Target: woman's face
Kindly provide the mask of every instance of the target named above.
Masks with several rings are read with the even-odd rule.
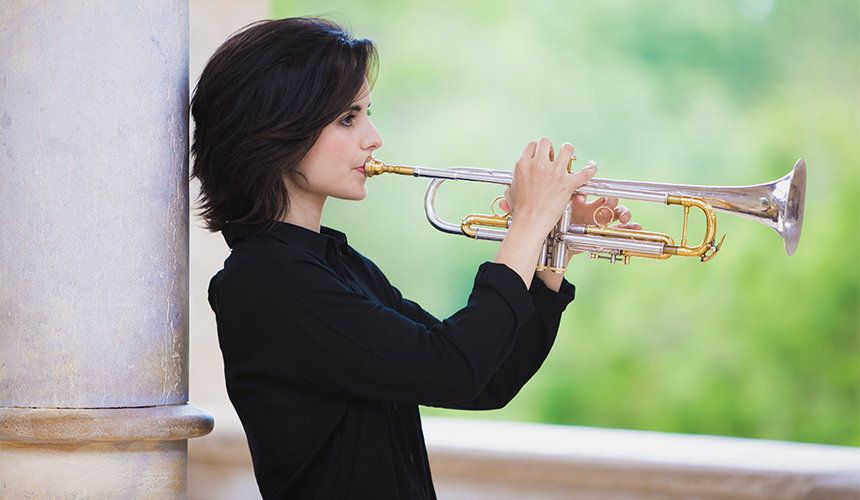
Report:
[[[291,192],[291,205],[295,196],[302,197],[306,201],[314,204],[323,203],[328,196],[348,200],[363,200],[367,194],[364,166],[366,160],[371,153],[382,145],[382,139],[369,118],[370,90],[366,81],[352,106],[334,121],[324,128],[318,140],[295,170],[305,177],[295,175],[286,181],[295,187]]]

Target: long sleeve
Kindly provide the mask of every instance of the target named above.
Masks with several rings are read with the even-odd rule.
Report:
[[[490,410],[504,407],[536,373],[549,353],[555,340],[562,313],[570,301],[574,299],[575,287],[564,280],[558,293],[547,288],[540,279],[534,278],[530,292],[536,310],[529,320],[519,328],[514,346],[509,356],[493,376],[476,399],[439,405],[443,407],[468,410]]]
[[[275,374],[300,384],[327,391],[378,400],[431,404],[475,399],[508,356],[515,343],[519,326],[525,324],[533,314],[532,301],[516,274],[501,264],[484,264],[479,270],[467,305],[449,318],[429,328],[384,305],[386,297],[373,297],[374,293],[384,294],[386,290],[359,289],[324,264],[299,253],[291,255],[291,250],[249,241],[241,251],[242,258],[228,262],[218,279],[218,331],[243,333],[237,336],[221,335],[224,354],[255,365],[254,370],[265,364]],[[341,272],[357,274],[365,271],[348,267]],[[244,363],[232,363],[238,370]],[[366,285],[369,280],[355,280]]]

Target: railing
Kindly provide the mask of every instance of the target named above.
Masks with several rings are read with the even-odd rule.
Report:
[[[724,437],[449,418],[424,418],[424,430],[439,498],[500,499],[538,498],[542,500],[567,498],[608,499],[702,498],[739,499],[860,499],[860,448]]]
[[[590,500],[685,499],[735,499],[860,500],[860,448],[736,438],[451,418],[424,417],[424,431],[439,500],[537,500],[580,499]],[[254,483],[245,438],[235,416],[219,413],[214,434],[189,442],[189,500],[260,499]]]

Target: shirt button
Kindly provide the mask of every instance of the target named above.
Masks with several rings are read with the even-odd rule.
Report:
[[[393,406],[394,410],[399,410],[398,404],[396,403],[394,403]]]
[[[414,464],[414,458],[412,454],[410,454],[409,457],[410,463]]]

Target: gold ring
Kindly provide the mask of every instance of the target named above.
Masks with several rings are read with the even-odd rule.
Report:
[[[613,222],[615,215],[613,211],[606,206],[602,205],[595,210],[593,214],[593,220],[595,224],[600,227],[606,227]],[[602,210],[606,210],[610,212],[610,221],[606,224],[600,224],[597,220],[598,213]]]
[[[494,215],[499,218],[504,218],[510,215],[510,212],[502,213],[497,213],[495,207],[496,203],[502,201],[500,200],[505,200],[505,196],[502,195],[495,198],[491,203],[491,210]]]

